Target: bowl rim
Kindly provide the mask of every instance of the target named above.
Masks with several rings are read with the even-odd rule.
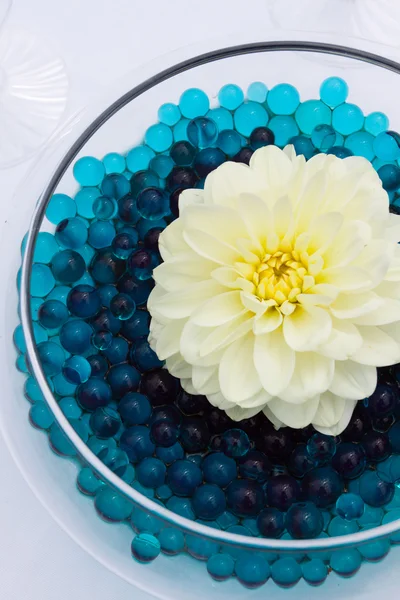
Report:
[[[283,40],[246,43],[220,48],[191,57],[162,70],[146,79],[122,95],[104,110],[87,126],[70,147],[57,167],[41,194],[34,210],[27,236],[25,250],[22,262],[20,296],[20,312],[22,328],[25,338],[27,355],[35,378],[47,404],[52,412],[56,421],[74,447],[79,457],[103,480],[114,489],[151,514],[193,535],[208,538],[220,543],[234,546],[238,545],[252,550],[288,552],[303,552],[333,550],[370,542],[377,539],[383,538],[400,529],[400,519],[358,533],[320,539],[298,540],[287,540],[251,537],[231,533],[206,526],[176,514],[137,491],[112,472],[90,449],[81,439],[61,410],[51,391],[42,368],[34,339],[29,290],[36,238],[40,230],[47,206],[57,186],[74,159],[92,136],[115,114],[130,102],[160,83],[191,69],[216,61],[243,55],[267,52],[301,52],[333,55],[369,63],[400,75],[400,63],[396,61],[365,50],[338,44],[301,40]]]

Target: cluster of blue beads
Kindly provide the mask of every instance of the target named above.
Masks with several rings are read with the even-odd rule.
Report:
[[[392,521],[400,516],[400,366],[382,370],[375,394],[357,408],[348,427],[339,438],[324,436],[310,427],[300,431],[284,428],[276,431],[262,414],[234,424],[223,411],[212,407],[205,397],[188,395],[165,369],[148,344],[150,317],[145,305],[153,286],[152,271],[161,261],[157,241],[162,230],[179,215],[178,198],[184,188],[202,187],[208,174],[228,159],[248,164],[253,152],[262,146],[291,144],[307,159],[322,151],[343,158],[354,155],[363,156],[373,163],[388,193],[394,213],[400,210],[400,135],[390,130],[387,117],[378,111],[365,117],[359,107],[347,101],[348,85],[336,76],[322,82],[319,99],[302,101],[296,88],[283,82],[269,90],[261,81],[250,84],[246,96],[236,84],[225,85],[218,94],[219,106],[211,109],[208,97],[201,89],[187,89],[177,105],[169,103],[159,107],[159,122],[146,131],[143,143],[123,155],[113,152],[102,158],[81,157],[72,170],[80,188],[74,198],[60,192],[53,196],[47,208],[46,219],[56,227],[54,233],[38,233],[31,276],[31,305],[34,333],[42,366],[59,406],[79,435],[101,461],[133,488],[179,515],[231,533],[284,540],[319,538],[349,534]],[[324,582],[329,567],[344,577],[355,573],[363,560],[377,561],[387,554],[391,542],[385,540],[327,554],[259,555],[189,535],[165,524],[105,485],[89,468],[82,466],[76,483],[82,493],[93,497],[98,514],[107,522],[129,521],[136,534],[131,547],[132,557],[146,564],[163,552],[171,556],[185,551],[206,563],[209,574],[219,582],[234,575],[249,589],[260,586],[270,577],[283,588],[292,586],[302,577],[313,586]],[[74,457],[77,452],[57,425],[29,368],[22,327],[16,327],[17,367],[28,375],[24,391],[31,404],[29,418],[34,427],[47,431],[51,448],[61,456]],[[390,541],[400,543],[398,533]]]

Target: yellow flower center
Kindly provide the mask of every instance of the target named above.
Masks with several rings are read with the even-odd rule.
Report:
[[[291,252],[285,252],[278,251],[273,254],[266,254],[265,258],[259,264],[253,276],[253,282],[256,287],[256,294],[260,299],[267,300],[275,300],[279,306],[285,301],[296,302],[297,295],[302,292],[303,282],[304,278],[307,274],[307,270],[301,261],[296,259]]]

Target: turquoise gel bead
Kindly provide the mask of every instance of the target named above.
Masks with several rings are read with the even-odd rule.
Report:
[[[207,570],[210,575],[214,580],[219,581],[224,581],[230,578],[233,574],[235,567],[235,562],[233,558],[228,554],[221,553],[219,554],[215,554],[208,559],[207,564]]]
[[[100,196],[96,198],[93,204],[93,211],[96,219],[107,221],[111,219],[116,215],[118,206],[114,198],[106,196]]]
[[[395,489],[393,497],[390,502],[387,503],[384,507],[386,511],[390,511],[395,509],[400,508],[400,491],[399,482],[397,482],[395,486]]]
[[[226,129],[233,130],[233,119],[231,113],[225,108],[221,107],[217,107],[210,110],[207,114],[207,118],[212,119],[216,124],[220,132]]]
[[[336,508],[337,514],[345,520],[350,521],[361,518],[364,512],[365,505],[363,501],[360,496],[355,494],[349,493],[343,493],[338,499],[336,503]]]
[[[54,388],[55,392],[61,396],[69,396],[74,394],[77,386],[67,381],[61,372],[60,374],[56,375],[53,379]]]
[[[267,581],[270,575],[270,568],[267,561],[261,555],[254,553],[242,553],[235,562],[235,572],[238,579],[244,586],[253,589],[261,586]]]
[[[374,139],[373,135],[367,132],[363,131],[359,131],[352,134],[347,137],[345,143],[345,147],[351,150],[354,155],[364,157],[371,162],[375,155],[373,147]]]
[[[123,481],[124,481],[130,485],[132,485],[135,479],[135,468],[130,464],[128,465],[127,465],[123,474],[119,474],[119,475]],[[123,431],[123,427],[121,427],[119,431],[116,435],[115,437],[116,437]],[[88,416],[90,415],[85,415]]]
[[[345,102],[347,98],[348,94],[348,86],[346,82],[342,79],[338,77],[330,77],[325,80],[321,85],[320,90],[320,96],[324,103],[333,108]]]
[[[199,560],[207,560],[214,554],[218,553],[219,547],[217,543],[210,540],[192,535],[186,535],[186,544],[188,553]]]
[[[189,119],[182,119],[174,126],[173,131],[174,142],[180,141],[184,141],[182,140],[188,141],[187,131],[187,127],[189,123]]]
[[[53,256],[59,249],[58,243],[53,235],[47,232],[39,232],[36,241],[34,249],[34,263],[40,263],[49,264]],[[24,237],[21,247],[22,256],[25,250],[26,245],[26,241],[27,233]]]
[[[171,556],[176,555],[180,553],[184,550],[185,542],[184,536],[182,532],[175,528],[166,528],[161,530],[158,537],[160,543],[161,551],[165,554]]]
[[[70,196],[63,194],[58,193],[53,195],[46,209],[46,216],[48,220],[52,223],[56,225],[63,220],[67,218],[75,217],[76,213],[76,205],[74,201]]]
[[[299,131],[296,122],[293,117],[289,116],[274,116],[269,122],[268,126],[273,132],[275,136],[275,145],[282,147],[288,144],[290,139],[298,135]]]
[[[32,297],[31,300],[31,316],[33,321],[37,321],[39,317],[39,310],[43,303],[43,299],[42,298],[38,298]]]
[[[64,364],[62,370],[63,374],[67,381],[73,384],[77,385],[82,383],[88,380],[91,375],[91,367],[89,362],[84,357],[79,355],[75,355],[67,359]]]
[[[395,488],[392,483],[388,483],[380,479],[378,475],[375,471],[365,471],[360,478],[360,494],[365,503],[377,507],[383,506],[391,501],[393,497]]]
[[[60,346],[56,344],[51,341],[47,341],[38,345],[37,348],[42,367],[44,371],[47,376],[53,376],[61,372],[62,366],[65,360],[65,355],[63,350]]]
[[[115,228],[111,222],[107,221],[96,221],[92,222],[89,228],[88,240],[90,245],[97,249],[104,248],[110,246],[116,234]]]
[[[145,143],[153,150],[157,152],[163,152],[167,150],[172,145],[173,141],[173,135],[170,127],[162,123],[161,123],[150,126],[145,133]]]
[[[55,234],[55,239],[62,248],[77,249],[83,247],[87,240],[87,229],[83,221],[79,217],[69,219],[65,219],[57,226]]]
[[[47,405],[43,402],[38,402],[31,406],[29,413],[29,418],[30,422],[34,427],[45,430],[50,428],[54,422],[54,417]]]
[[[82,186],[98,186],[101,182],[105,174],[105,168],[102,162],[96,158],[91,156],[85,156],[76,161],[73,168],[73,174],[77,182]]]
[[[333,518],[328,527],[328,533],[331,537],[335,537],[339,536],[352,534],[356,533],[359,529],[358,525],[356,521],[348,521],[339,516]]]
[[[252,82],[249,86],[247,90],[247,96],[249,100],[261,103],[264,103],[266,100],[268,92],[268,88],[264,83],[260,82]]]
[[[90,219],[94,218],[93,205],[95,199],[101,195],[100,190],[96,187],[87,187],[80,190],[75,196],[75,201],[78,215]]]
[[[317,586],[322,584],[325,580],[328,574],[328,568],[321,559],[316,558],[302,564],[302,569],[303,577],[307,583],[313,586]]]
[[[24,373],[28,373],[29,371],[29,369],[27,363],[26,357],[24,354],[20,354],[17,358],[16,362],[16,366],[19,371]]]
[[[196,88],[190,88],[185,90],[181,96],[179,102],[179,107],[182,114],[185,118],[192,119],[197,117],[206,115],[209,109],[209,100],[207,94],[203,90]]]
[[[284,82],[273,87],[269,92],[267,100],[268,106],[272,112],[278,115],[290,115],[294,113],[299,105],[300,101],[299,91],[293,86]]]
[[[95,508],[102,519],[108,522],[118,522],[126,520],[130,517],[132,510],[132,504],[127,499],[117,492],[108,487],[105,487],[100,490],[95,499]]]
[[[164,154],[156,156],[151,160],[149,164],[149,168],[156,173],[158,177],[162,178],[166,178],[170,173],[174,165],[174,162],[170,156]]]
[[[171,488],[166,484],[163,485],[156,489],[156,497],[165,503],[173,494]]]
[[[221,149],[223,152],[229,156],[233,156],[238,153],[242,146],[242,141],[241,137],[235,130],[231,129],[226,129],[221,131],[218,137],[216,146]]]
[[[161,548],[160,543],[158,539],[152,535],[148,533],[140,533],[133,539],[131,547],[132,556],[139,562],[144,563],[148,563],[153,561],[160,553]]]
[[[268,121],[268,115],[265,109],[259,103],[249,101],[242,104],[234,113],[234,121],[236,130],[241,134],[248,137],[255,128],[267,125]]]
[[[322,102],[318,100],[308,100],[300,104],[295,113],[295,118],[300,129],[304,133],[310,135],[316,126],[324,124],[331,125],[331,110]]]
[[[396,483],[400,481],[400,455],[392,455],[387,459],[377,465],[377,472],[380,478],[384,481],[391,483]]]
[[[166,507],[173,512],[179,515],[188,519],[194,520],[194,513],[192,509],[191,501],[186,498],[179,498],[176,496],[171,496],[167,502]]]
[[[91,261],[95,254],[95,250],[88,244],[85,244],[84,246],[78,249],[77,250],[77,251],[82,257],[85,260],[86,266],[90,266]]]
[[[17,325],[17,326],[14,331],[13,335],[13,339],[14,343],[17,348],[21,353],[25,353],[26,351],[26,345],[25,338],[23,332],[22,325]]]
[[[139,481],[134,481],[132,485],[133,488],[140,493],[145,496],[151,499],[154,498],[154,490],[151,488],[147,488],[138,482]]]
[[[50,430],[49,439],[49,443],[52,450],[57,454],[63,456],[67,456],[71,457],[76,455],[76,451],[73,445],[69,440],[63,431],[55,421]]]
[[[399,140],[397,136],[393,135],[389,132],[382,132],[375,137],[373,144],[373,148],[375,153],[378,158],[386,162],[392,161],[396,160],[400,158],[400,151]]]
[[[82,416],[82,411],[76,401],[74,397],[67,397],[62,398],[59,403],[59,406],[63,412],[65,416],[69,419],[78,419]]]
[[[366,504],[364,507],[364,512],[362,516],[357,520],[360,526],[364,527],[368,525],[379,526],[381,523],[384,513],[383,509],[378,507],[373,507]]]
[[[201,148],[207,148],[214,145],[217,140],[218,134],[218,129],[214,121],[205,117],[198,117],[189,122],[187,129],[187,133],[189,141],[193,146]]]
[[[85,467],[86,468],[82,468],[78,475],[77,480],[77,486],[79,490],[85,495],[94,496],[105,484],[97,478],[93,472],[89,468]]]
[[[171,127],[175,125],[181,118],[181,114],[178,106],[172,103],[166,103],[161,105],[158,111],[158,118],[160,122],[165,124]]]
[[[281,558],[272,564],[271,569],[271,576],[274,582],[279,585],[285,588],[289,588],[297,584],[300,579],[302,575],[301,567],[294,558],[289,557],[287,558]]]
[[[346,549],[338,551],[332,553],[330,564],[333,570],[339,575],[346,577],[350,577],[354,575],[359,569],[362,562],[362,558],[358,550],[351,548]]]
[[[132,528],[138,533],[145,532],[153,534],[158,534],[161,528],[163,522],[149,513],[145,510],[137,506],[134,506],[132,512],[130,519]]]
[[[151,160],[155,155],[153,150],[147,146],[142,145],[134,148],[128,153],[126,158],[127,168],[133,173],[147,169]]]
[[[239,518],[231,513],[227,511],[223,513],[217,518],[217,522],[220,526],[223,529],[227,529],[232,526],[236,526],[239,521]]]
[[[225,84],[220,90],[218,94],[218,99],[221,106],[226,109],[233,111],[237,109],[244,101],[244,94],[241,88],[234,84]]]
[[[315,154],[316,150],[311,140],[305,136],[299,135],[294,137],[289,140],[289,144],[293,144],[296,154],[297,155],[301,155],[300,154],[304,156],[307,161]]]
[[[361,554],[367,561],[372,562],[377,562],[381,560],[389,553],[390,547],[390,539],[382,539],[373,541],[367,544],[360,545],[358,549]]]
[[[362,129],[364,122],[364,116],[360,108],[356,105],[349,103],[344,103],[335,108],[332,114],[332,125],[338,132],[344,135],[349,135]]]
[[[43,298],[49,294],[54,287],[55,281],[52,272],[48,266],[40,263],[36,263],[32,265],[31,276],[31,283],[30,292],[32,296],[39,297]]]
[[[105,168],[105,174],[122,173],[126,170],[126,164],[125,157],[117,153],[112,152],[105,155],[103,159],[103,163]]]
[[[28,398],[31,403],[40,402],[44,402],[44,397],[36,381],[33,376],[29,376],[26,380],[24,387],[25,396]],[[49,387],[53,392],[54,388],[52,381],[48,380]]]
[[[396,520],[400,519],[400,508],[388,512],[383,518],[382,521],[382,525],[384,525],[392,522]],[[395,532],[390,535],[390,539],[393,544],[399,544],[400,542],[400,532]]]
[[[389,126],[389,120],[387,116],[383,113],[379,112],[373,112],[365,118],[364,126],[365,130],[375,136],[387,130]]]
[[[320,550],[320,551],[309,552],[306,557],[311,560],[315,559],[319,559],[325,562],[329,562],[331,556],[331,552],[329,550],[327,551]],[[326,532],[322,532],[316,539],[326,539],[330,537]]]
[[[332,126],[328,125],[317,125],[312,132],[311,136],[311,140],[314,146],[320,150],[325,152],[331,147],[335,145],[336,141],[336,133]]]

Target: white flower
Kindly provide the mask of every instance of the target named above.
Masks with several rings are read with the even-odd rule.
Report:
[[[223,409],[234,420],[250,417],[262,410],[277,428],[282,424],[300,429],[311,423],[320,432],[337,435],[347,426],[357,401],[370,395],[376,387],[378,366],[388,366],[400,360],[400,218],[389,213],[388,197],[374,169],[366,159],[358,157],[339,159],[331,155],[319,154],[307,162],[289,146],[283,151],[270,145],[254,152],[249,166],[227,161],[207,177],[204,190],[185,190],[180,196],[180,216],[164,230],[160,238],[160,249],[164,262],[154,270],[155,287],[150,296],[148,306],[152,316],[150,342],[160,359],[165,359],[167,369],[178,378],[189,393],[205,394],[213,405]]]

